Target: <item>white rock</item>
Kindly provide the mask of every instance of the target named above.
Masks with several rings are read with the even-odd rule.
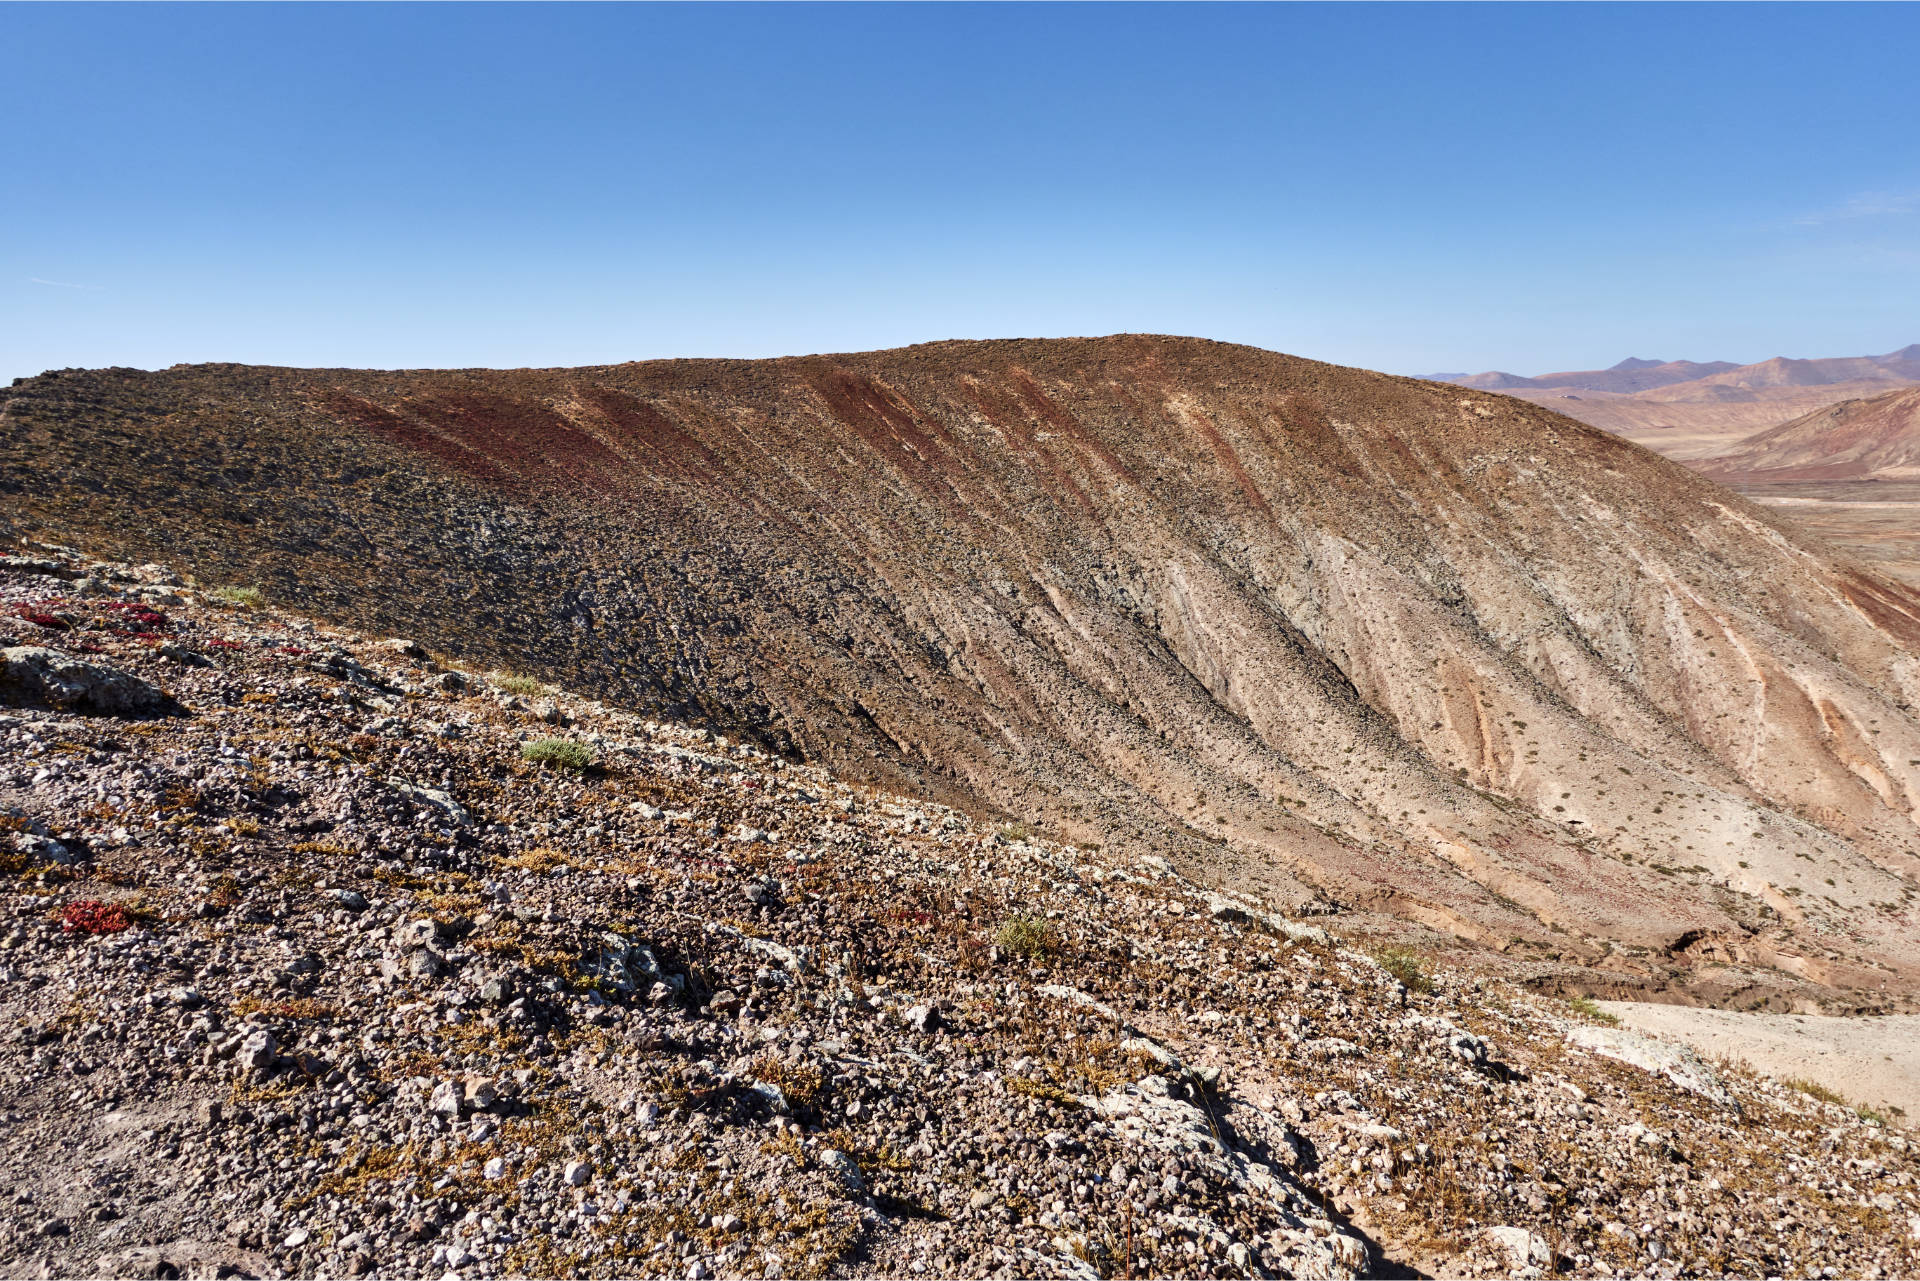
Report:
[[[261,1029],[249,1035],[242,1042],[237,1055],[237,1061],[245,1068],[255,1071],[265,1071],[271,1068],[277,1058],[278,1048],[277,1040],[269,1030]]]
[[[1148,1038],[1141,1036],[1134,1036],[1122,1040],[1118,1047],[1122,1054],[1143,1054],[1152,1059],[1163,1068],[1178,1069],[1182,1062],[1178,1055]]]
[[[469,812],[444,790],[435,788],[418,786],[399,779],[390,779],[386,781],[393,790],[417,805],[437,809],[448,819],[462,827],[469,826],[472,821]]]
[[[452,1119],[457,1119],[461,1109],[461,1093],[458,1084],[449,1078],[436,1083],[429,1100],[429,1111]]]
[[[1689,1049],[1627,1029],[1582,1025],[1570,1029],[1567,1040],[1574,1045],[1658,1075],[1662,1075],[1678,1086],[1723,1106],[1734,1107],[1734,1100],[1714,1070]]]
[[[1511,1226],[1494,1226],[1484,1229],[1483,1235],[1491,1244],[1504,1252],[1514,1273],[1536,1275],[1552,1263],[1552,1251],[1544,1239],[1524,1228]]]
[[[849,1192],[864,1196],[865,1192],[864,1179],[857,1163],[850,1155],[837,1149],[824,1149],[817,1154],[816,1160],[822,1168],[837,1176]]]

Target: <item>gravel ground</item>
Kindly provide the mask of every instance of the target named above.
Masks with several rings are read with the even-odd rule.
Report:
[[[212,600],[157,566],[112,566],[44,546],[0,562],[0,868],[0,1161],[11,1175],[0,1213],[0,1272],[6,1275],[885,1276],[1912,1275],[1920,1269],[1920,1189],[1902,1132],[1498,982],[1340,936],[1338,919],[1290,920],[1120,849],[1062,847],[678,726],[658,724],[396,640],[339,634],[245,600]]]

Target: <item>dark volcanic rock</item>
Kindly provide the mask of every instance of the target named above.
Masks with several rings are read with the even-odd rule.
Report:
[[[0,701],[17,706],[25,705],[69,709],[105,715],[135,715],[157,711],[167,703],[164,693],[145,681],[105,665],[84,661],[64,652],[40,646],[21,646],[0,650]]]

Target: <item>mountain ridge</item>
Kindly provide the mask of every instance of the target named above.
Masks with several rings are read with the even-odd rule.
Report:
[[[1860,382],[1920,382],[1920,343],[1881,355],[1811,359],[1775,357],[1745,365],[1730,362],[1656,361],[1630,357],[1607,369],[1559,372],[1528,377],[1495,370],[1477,374],[1421,374],[1423,379],[1488,390],[1554,390],[1595,392],[1627,396],[1665,390],[1660,399],[1681,400],[1708,397],[1711,388],[1752,391],[1785,386],[1816,386]]]
[[[1066,840],[1151,849],[1294,911],[1380,912],[1493,949],[1555,983],[1686,988],[1714,1001],[1897,1004],[1920,971],[1911,918],[1920,598],[1865,573],[1708,482],[1618,439],[1516,400],[1200,340],[1123,335],[1087,340],[1010,340],[759,361],[679,360],[569,370],[336,372],[225,366],[44,375],[7,394],[3,483],[21,531],[57,531],[135,559],[174,559],[210,580],[258,584],[323,616],[554,674],[645,711],[710,723],[890,785],[1036,824]]]

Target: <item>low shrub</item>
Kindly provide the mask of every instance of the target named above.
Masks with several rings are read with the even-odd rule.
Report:
[[[995,937],[996,944],[1009,953],[1041,958],[1054,950],[1055,942],[1050,926],[1044,919],[1022,914],[1016,914],[1006,919],[999,928]]]
[[[38,627],[53,630],[74,630],[73,621],[57,612],[59,602],[34,601],[13,604],[10,608],[12,615]]]
[[[1617,1026],[1620,1022],[1618,1017],[1603,1009],[1591,999],[1585,996],[1576,996],[1569,999],[1569,1006],[1577,1014],[1592,1022],[1608,1026]]]
[[[247,586],[229,585],[211,588],[206,593],[208,598],[217,602],[232,606],[250,609],[257,608],[264,604],[264,594],[258,586]]]
[[[533,696],[546,692],[546,685],[533,677],[504,672],[493,672],[488,678],[490,683],[497,689],[510,694],[524,696]]]
[[[526,743],[521,746],[522,759],[529,763],[579,771],[587,769],[592,762],[591,752],[583,745],[566,739],[550,738]]]
[[[1383,948],[1375,953],[1375,958],[1386,972],[1396,979],[1411,992],[1422,994],[1430,993],[1435,989],[1432,980],[1427,971],[1425,959],[1413,952],[1403,948]]]
[[[106,602],[102,607],[108,629],[127,635],[150,635],[170,630],[171,622],[164,612],[138,602]]]
[[[111,934],[125,931],[131,927],[132,922],[124,907],[114,903],[106,903],[96,900],[77,900],[66,905],[61,914],[61,925],[63,932],[91,935]]]
[[[1782,1082],[1786,1087],[1822,1102],[1845,1106],[1846,1100],[1840,1093],[1820,1083],[1805,1078],[1792,1078]]]

